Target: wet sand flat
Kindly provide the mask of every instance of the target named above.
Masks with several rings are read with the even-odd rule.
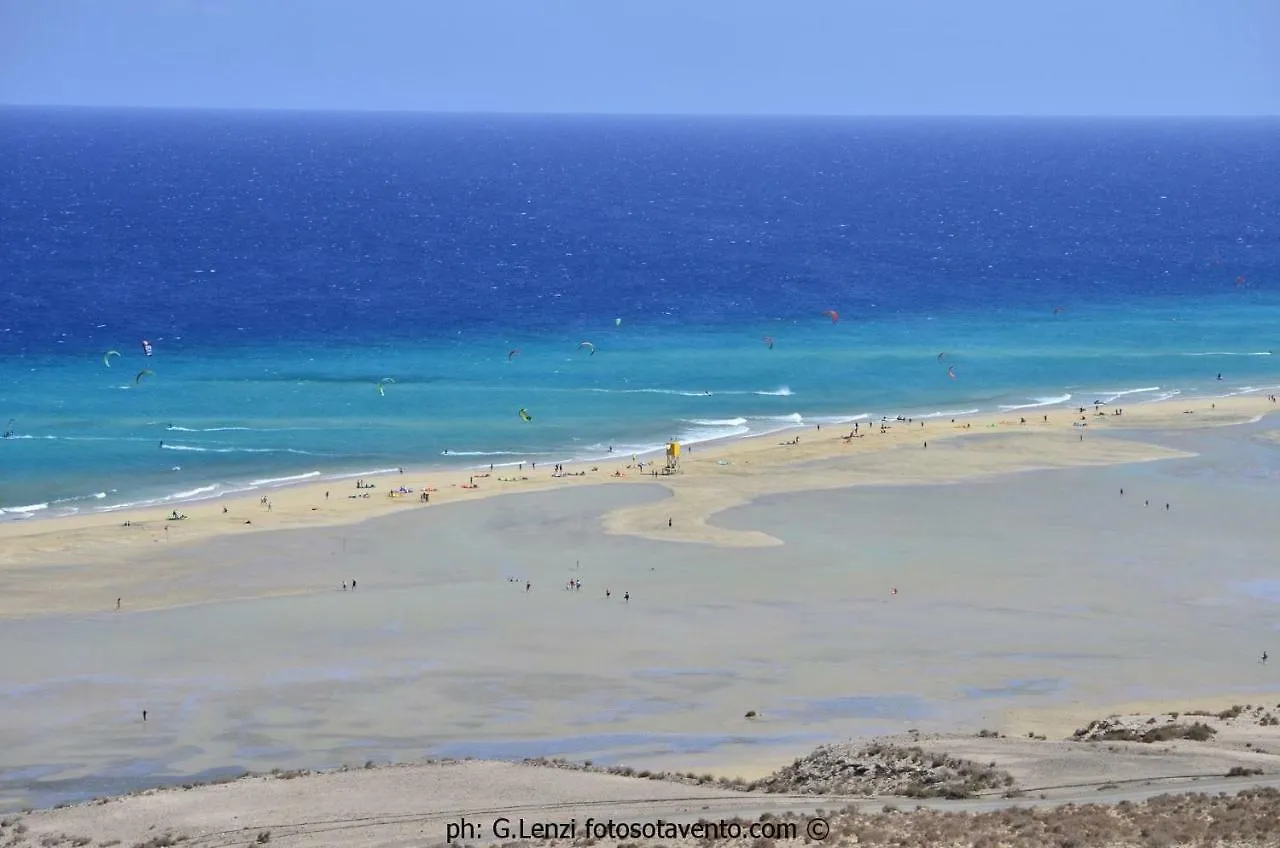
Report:
[[[133,568],[172,584],[161,593],[227,599],[141,612],[123,610],[0,620],[3,643],[23,646],[0,659],[5,743],[0,749],[0,798],[6,806],[49,803],[237,769],[316,767],[439,756],[515,757],[550,755],[748,775],[777,767],[818,741],[910,729],[942,730],[1000,723],[1006,711],[1274,689],[1273,669],[1255,661],[1275,633],[1272,573],[1276,495],[1262,483],[1277,463],[1264,424],[1167,436],[1172,451],[1204,450],[1193,458],[1108,467],[1029,472],[942,485],[873,485],[766,496],[713,517],[717,528],[765,533],[783,544],[727,548],[606,534],[603,516],[671,499],[660,485],[584,486],[383,516],[359,524],[219,538],[138,558]],[[1233,469],[1261,469],[1251,484]]]

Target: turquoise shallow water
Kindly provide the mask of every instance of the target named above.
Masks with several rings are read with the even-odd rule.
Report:
[[[772,121],[2,111],[0,188],[7,228],[0,242],[0,423],[0,521],[181,499],[422,463],[469,464],[558,460],[651,450],[673,436],[692,443],[885,414],[920,415],[1239,392],[1280,383],[1275,327],[1280,323],[1280,123],[1256,122]]]
[[[642,318],[594,334],[597,354],[578,349],[573,337],[331,347],[301,346],[202,352],[173,341],[145,363],[157,376],[133,380],[143,357],[130,352],[108,369],[96,358],[28,358],[0,379],[0,401],[13,419],[14,436],[1,443],[6,471],[0,494],[6,516],[108,509],[145,500],[197,498],[330,475],[355,474],[419,463],[479,465],[560,460],[656,450],[670,436],[692,443],[886,415],[955,415],[994,409],[1027,410],[1098,400],[1131,405],[1185,395],[1225,395],[1280,384],[1268,346],[1275,306],[1251,296],[1246,303],[1169,307],[1135,317],[1118,308],[992,320],[981,316],[926,316],[909,320],[846,319],[692,332],[646,327]],[[776,340],[772,351],[760,340],[766,329]],[[508,360],[509,344],[522,351]]]

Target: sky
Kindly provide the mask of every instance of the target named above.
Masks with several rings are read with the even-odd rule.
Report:
[[[0,0],[0,104],[154,107],[548,113],[909,115],[1280,115],[1280,0],[616,0],[16,0]]]

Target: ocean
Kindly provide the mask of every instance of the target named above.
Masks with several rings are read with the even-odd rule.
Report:
[[[656,450],[670,437],[693,443],[894,414],[951,416],[1003,408],[1015,412],[1105,400],[1120,404],[1265,389],[1280,381],[1280,120],[734,119],[117,111],[0,108],[0,415],[0,521],[165,503],[398,467],[566,460]]]

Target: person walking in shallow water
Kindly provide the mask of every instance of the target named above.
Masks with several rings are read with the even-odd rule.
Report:
[[[1260,661],[1262,664],[1266,664],[1268,660],[1268,653],[1264,650],[1261,655]]]

